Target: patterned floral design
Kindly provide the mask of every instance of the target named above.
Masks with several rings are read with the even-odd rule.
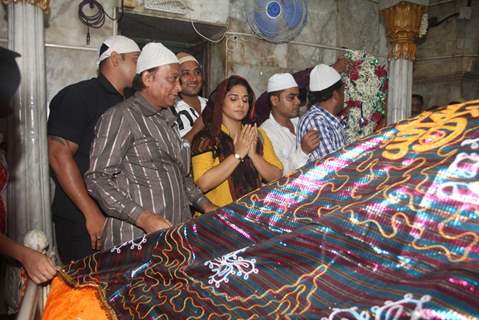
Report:
[[[115,253],[119,254],[121,253],[121,249],[130,245],[130,250],[135,250],[133,249],[141,250],[142,248],[142,244],[145,244],[147,240],[145,235],[141,239],[137,240],[131,240],[122,244],[118,246],[115,246],[111,249],[110,250],[111,253]]]
[[[423,305],[430,301],[431,297],[427,295],[418,300],[414,299],[412,294],[406,294],[403,299],[396,301],[386,301],[382,307],[377,306],[371,307],[371,311],[364,311],[358,312],[358,307],[353,307],[345,309],[332,309],[334,310],[328,318],[324,317],[320,320],[347,319],[363,320],[378,319],[390,320],[403,319],[409,319],[413,320],[420,319],[431,319]]]
[[[248,280],[250,274],[254,273],[258,273],[258,271],[255,267],[256,259],[245,259],[237,254],[244,252],[246,250],[245,248],[227,254],[213,260],[209,260],[204,263],[215,273],[209,277],[208,284],[214,284],[216,288],[219,288],[222,282],[228,283],[230,275],[243,276],[244,280]]]
[[[364,51],[354,51],[350,50],[345,53],[345,57],[352,61],[352,66],[348,73],[343,75],[343,80],[345,84],[345,104],[348,109],[346,136],[346,141],[350,143],[362,137],[372,134],[382,121],[385,113],[385,100],[388,88],[388,84],[386,67],[380,64],[378,59],[370,55]]]

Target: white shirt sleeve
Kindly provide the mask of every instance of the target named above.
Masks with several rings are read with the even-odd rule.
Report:
[[[292,171],[293,171],[305,165],[308,159],[308,155],[303,152],[300,146],[297,146],[294,152],[290,155],[289,160],[289,164],[288,168]],[[290,172],[284,172],[284,174],[288,174]]]
[[[283,128],[275,121],[271,119],[267,119],[261,126],[267,134],[271,141],[275,152],[277,156],[283,165],[283,175],[288,174],[303,166],[307,162],[308,156],[304,153],[300,147],[296,148],[296,137],[285,128]]]

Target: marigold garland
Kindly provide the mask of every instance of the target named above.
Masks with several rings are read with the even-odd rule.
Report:
[[[385,114],[385,103],[388,86],[387,73],[385,66],[380,64],[378,59],[370,55],[363,50],[354,51],[350,50],[345,53],[345,57],[351,61],[352,65],[348,72],[343,75],[343,80],[345,84],[345,106],[348,110],[347,119],[346,139],[348,143],[370,134],[379,126]]]

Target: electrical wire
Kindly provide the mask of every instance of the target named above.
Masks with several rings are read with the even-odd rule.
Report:
[[[120,22],[123,16],[124,12],[124,0],[121,0],[121,10],[120,14],[118,18],[111,17],[105,10],[103,6],[98,1],[94,0],[82,0],[78,7],[78,13],[80,21],[87,26],[87,31],[86,40],[88,45],[90,42],[90,28],[100,29],[105,23],[106,17],[113,21]],[[92,14],[87,14],[84,7],[88,5],[89,9],[94,11]]]
[[[227,31],[229,27],[229,19],[224,33],[217,39],[212,39],[202,34],[196,27],[193,20],[191,19],[190,19],[192,27],[197,34],[198,35],[202,38],[210,42],[215,43],[215,44],[220,42],[225,38]]]

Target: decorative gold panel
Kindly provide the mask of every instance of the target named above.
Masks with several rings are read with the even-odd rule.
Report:
[[[394,6],[383,10],[382,11],[386,28],[386,33],[390,42],[389,59],[403,59],[414,60],[416,55],[416,41],[418,37],[422,17],[426,10],[426,6],[421,5],[405,1],[403,1]]]
[[[9,4],[13,3],[26,2],[39,7],[43,10],[46,11],[48,11],[49,7],[49,0],[0,0],[5,4]]]

